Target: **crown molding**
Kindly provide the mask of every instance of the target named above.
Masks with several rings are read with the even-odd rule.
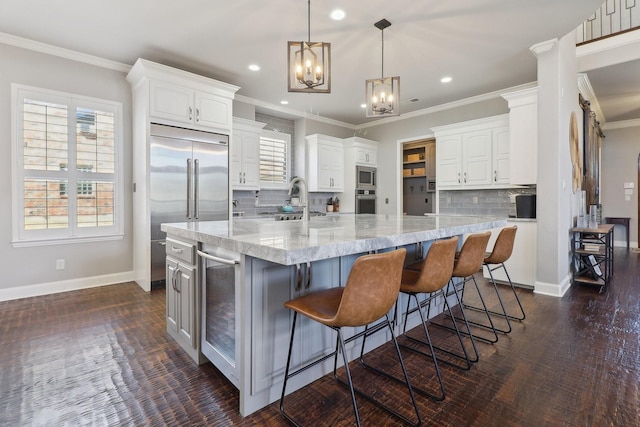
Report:
[[[640,127],[640,119],[634,119],[630,120],[621,121],[613,122],[609,122],[602,126],[602,130],[605,131],[610,130],[627,128],[634,127]]]
[[[583,97],[585,99],[589,101],[591,105],[591,110],[595,112],[597,119],[604,125],[606,122],[606,118],[600,106],[595,93],[591,85],[587,74],[583,73],[577,73],[577,83],[579,92]]]
[[[530,48],[530,50],[536,57],[543,53],[547,52],[554,48],[558,43],[558,40],[559,39],[555,38],[550,40],[541,42],[533,45]]]
[[[128,73],[131,68],[131,65],[109,60],[95,56],[79,52],[24,38],[5,33],[0,32],[0,43],[1,43],[29,50],[64,58],[79,62],[88,64],[124,73]]]

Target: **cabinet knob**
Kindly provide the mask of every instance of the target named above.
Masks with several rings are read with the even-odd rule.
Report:
[[[189,107],[189,120],[192,120],[193,116],[192,115],[193,112],[192,107]]]

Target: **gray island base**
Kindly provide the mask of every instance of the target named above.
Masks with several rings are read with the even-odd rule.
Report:
[[[307,221],[276,221],[272,218],[244,219],[208,222],[162,224],[162,230],[167,232],[167,331],[197,363],[211,362],[239,389],[239,410],[244,417],[279,399],[287,356],[292,316],[282,303],[311,291],[343,285],[356,258],[369,252],[391,250],[401,247],[407,248],[407,264],[422,258],[433,240],[507,226],[506,218],[442,215],[417,216],[363,215],[341,214],[315,217]],[[292,368],[331,352],[336,341],[331,330],[307,319],[300,319],[296,332],[297,339],[292,358]],[[317,365],[292,379],[286,391],[291,392],[310,383],[332,370],[332,359]],[[367,352],[391,338],[380,333],[367,340]],[[357,342],[347,349],[351,361],[356,357],[359,350]],[[418,315],[408,320],[411,327],[418,325]]]

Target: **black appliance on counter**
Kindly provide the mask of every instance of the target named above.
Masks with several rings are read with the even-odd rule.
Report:
[[[515,196],[516,204],[516,218],[536,218],[536,194],[520,194]]]

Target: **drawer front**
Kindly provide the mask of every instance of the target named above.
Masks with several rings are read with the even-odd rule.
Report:
[[[166,238],[166,255],[176,259],[181,260],[191,265],[195,265],[195,245],[171,239],[172,238]]]

